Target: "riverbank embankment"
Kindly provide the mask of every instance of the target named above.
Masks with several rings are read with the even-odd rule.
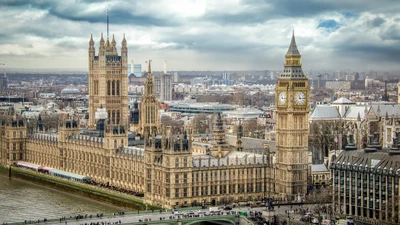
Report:
[[[143,202],[143,198],[116,191],[101,187],[65,179],[45,174],[38,172],[16,167],[11,167],[11,177],[15,177],[52,188],[70,193],[79,195],[118,206],[126,208],[130,211],[139,211],[147,209],[159,209],[159,207],[151,205],[146,206]],[[0,164],[0,172],[9,175],[9,167],[5,167]]]

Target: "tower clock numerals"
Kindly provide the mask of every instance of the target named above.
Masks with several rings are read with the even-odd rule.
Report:
[[[304,105],[306,102],[306,94],[303,92],[300,91],[296,93],[295,96],[295,103],[298,105]]]
[[[281,91],[278,96],[278,102],[280,105],[284,105],[286,102],[287,97],[286,92],[282,91]]]

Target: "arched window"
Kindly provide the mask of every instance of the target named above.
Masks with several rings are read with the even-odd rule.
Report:
[[[184,167],[187,167],[187,157],[184,157]]]
[[[120,110],[117,110],[116,115],[116,124],[119,124],[120,122]]]
[[[115,81],[112,81],[112,95],[115,95]]]
[[[110,85],[110,81],[107,81],[107,95],[108,95],[112,94],[110,93],[111,91],[110,92],[111,88]]]
[[[322,175],[322,179],[324,180],[325,179],[325,175]]]
[[[175,160],[175,167],[178,168],[179,166],[179,159],[177,157]]]
[[[120,94],[120,84],[118,80],[116,83],[116,91],[117,91],[116,95],[119,96]]]
[[[115,138],[114,143],[114,148],[117,148],[117,140]]]
[[[115,110],[112,110],[112,118],[111,119],[112,123],[116,124],[115,123]]]

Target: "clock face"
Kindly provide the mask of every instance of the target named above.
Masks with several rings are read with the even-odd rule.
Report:
[[[295,103],[298,105],[304,105],[306,102],[306,97],[305,93],[300,91],[301,92],[297,92],[295,95]]]
[[[278,103],[281,105],[285,104],[286,102],[287,97],[286,92],[282,91],[281,91],[278,96]]]

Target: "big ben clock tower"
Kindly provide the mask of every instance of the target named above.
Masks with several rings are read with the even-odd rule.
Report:
[[[279,195],[278,197],[288,200],[297,200],[299,196],[305,196],[307,189],[307,178],[308,162],[307,158],[308,152],[308,124],[309,102],[309,92],[308,77],[302,72],[301,56],[297,48],[294,35],[293,33],[289,49],[285,56],[284,71],[279,75],[276,87],[276,113],[277,117],[276,140],[276,191]]]

